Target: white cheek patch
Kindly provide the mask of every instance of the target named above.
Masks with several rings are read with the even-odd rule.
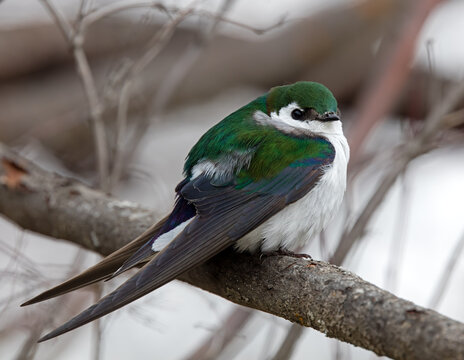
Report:
[[[296,102],[291,103],[285,107],[281,108],[278,113],[273,111],[270,115],[271,118],[275,121],[281,122],[296,128],[300,128],[304,129],[309,130],[309,125],[308,123],[304,121],[300,121],[293,119],[291,115],[292,111],[296,109],[300,109],[300,108]]]
[[[278,113],[273,111],[270,115],[271,119],[275,122],[285,124],[297,129],[302,129],[310,132],[317,135],[342,135],[343,133],[341,121],[321,121],[317,120],[301,121],[293,119],[291,114],[293,110],[302,108],[295,102],[293,102],[288,105],[280,109]]]

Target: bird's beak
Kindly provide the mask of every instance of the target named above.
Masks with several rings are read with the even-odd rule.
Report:
[[[322,115],[320,120],[323,121],[335,121],[340,120],[340,116],[337,113],[333,112],[327,112]]]

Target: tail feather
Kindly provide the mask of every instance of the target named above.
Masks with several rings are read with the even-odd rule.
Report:
[[[168,217],[166,217],[148,229],[138,237],[126,245],[106,257],[98,263],[76,276],[38,295],[22,304],[20,306],[26,306],[56,297],[105,279],[109,278],[144,244],[163,227]]]

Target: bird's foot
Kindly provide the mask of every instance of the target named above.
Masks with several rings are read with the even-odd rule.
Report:
[[[313,260],[311,256],[307,254],[301,253],[295,253],[288,250],[280,249],[278,250],[266,252],[263,252],[262,255],[267,256],[273,256],[282,255],[291,257],[296,258],[305,258],[311,260]]]

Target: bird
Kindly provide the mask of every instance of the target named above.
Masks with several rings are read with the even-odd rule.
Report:
[[[51,339],[97,319],[126,305],[153,291],[230,247],[237,251],[255,253],[290,252],[301,247],[325,228],[337,212],[342,202],[346,188],[346,175],[349,158],[349,146],[343,132],[340,112],[335,97],[327,87],[317,82],[301,81],[288,85],[276,86],[226,117],[208,130],[191,149],[186,158],[183,169],[184,179],[175,187],[176,199],[171,213],[126,245],[108,256],[84,272],[22,304],[29,305],[61,295],[101,280],[107,280],[137,266],[139,270],[116,289],[70,320],[42,337],[39,342]]]

